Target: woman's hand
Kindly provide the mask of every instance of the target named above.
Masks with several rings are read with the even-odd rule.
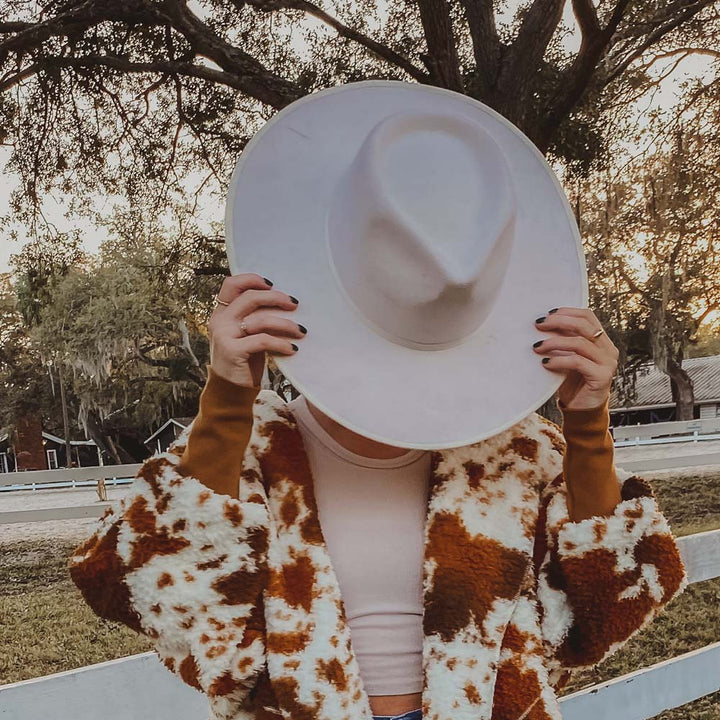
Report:
[[[272,309],[293,310],[297,307],[298,300],[283,292],[271,289],[272,283],[259,275],[252,273],[244,273],[225,278],[217,298],[229,304],[216,306],[208,322],[210,341],[210,366],[216,374],[236,384],[251,387],[260,387],[265,363],[265,351],[291,355],[299,349],[290,339],[305,337],[306,329],[290,319],[272,314]]]
[[[552,333],[551,337],[539,341],[533,345],[535,353],[548,356],[541,359],[547,370],[563,372],[567,374],[557,393],[558,398],[563,407],[571,410],[591,409],[601,407],[609,397],[611,384],[616,372],[619,352],[605,332],[593,338],[602,326],[593,312],[585,308],[561,307],[549,311],[548,315],[536,319],[535,324],[539,331]]]

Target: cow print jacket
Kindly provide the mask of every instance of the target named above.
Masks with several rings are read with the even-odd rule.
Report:
[[[169,671],[206,695],[215,720],[369,720],[373,717],[354,654],[338,584],[321,531],[309,465],[296,422],[283,400],[271,390],[261,390],[255,401],[253,432],[243,460],[238,499],[215,492],[177,469],[192,423],[167,451],[146,459],[126,496],[109,507],[92,535],[69,558],[70,576],[99,616],[124,623],[150,639]],[[560,720],[557,693],[575,668],[593,666],[617,650],[687,586],[688,579],[673,536],[647,481],[616,468],[623,498],[611,515],[570,521],[562,472],[564,441],[560,428],[535,413],[484,442],[434,452],[425,524],[422,710],[424,720]]]

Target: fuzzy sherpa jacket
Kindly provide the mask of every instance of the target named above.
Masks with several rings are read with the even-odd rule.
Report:
[[[208,696],[211,716],[217,720],[370,720],[373,714],[358,669],[337,580],[320,527],[310,468],[297,424],[285,402],[274,391],[261,390],[255,399],[252,435],[244,455],[238,499],[214,491],[177,469],[192,423],[167,451],[146,459],[126,496],[109,507],[93,534],[70,558],[70,574],[97,615],[124,623],[153,640],[158,655],[170,671]],[[611,515],[570,521],[562,469],[565,442],[560,428],[535,413],[489,440],[458,448],[434,451],[427,503],[423,573],[423,720],[557,720],[561,717],[557,694],[575,668],[592,666],[617,650],[686,587],[688,580],[675,540],[647,481],[616,468],[622,499]]]

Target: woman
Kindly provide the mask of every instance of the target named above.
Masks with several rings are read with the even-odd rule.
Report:
[[[565,308],[535,322],[554,336],[537,343],[535,349],[548,369],[554,371],[572,371],[559,390],[558,399],[577,436],[570,435],[571,479],[575,469],[594,465],[593,481],[574,486],[574,519],[609,514],[621,499],[619,486],[612,472],[612,443],[607,430],[609,393],[619,353],[606,334],[597,345],[582,336],[584,330],[590,337],[601,326],[590,310]],[[264,351],[290,354],[300,350],[292,340],[303,338],[307,330],[290,319],[273,316],[273,308],[292,311],[297,305],[296,299],[277,289],[270,291],[268,281],[252,273],[227,278],[217,296],[220,304],[209,321],[212,373],[220,378],[240,386],[259,389],[264,365]],[[310,412],[302,415],[341,446],[356,455],[381,460],[410,459],[387,476],[399,482],[403,472],[412,479],[412,472],[427,471],[417,452],[376,442],[348,430],[305,400]],[[228,436],[228,442],[222,447],[189,442],[183,461],[184,471],[197,477],[217,491],[233,494],[235,488],[217,486],[221,473],[215,471],[214,463],[227,462],[227,452],[238,453],[238,440],[247,441],[248,428],[237,427],[237,436]],[[391,716],[413,711],[406,720],[420,718],[421,693],[417,691],[406,694],[369,696],[374,716]],[[328,538],[330,549],[342,554],[338,571],[347,571],[347,586],[361,592],[360,578],[353,576],[353,548],[342,545],[343,526],[333,527],[331,518],[326,518],[333,534]],[[402,648],[398,648],[396,665],[401,666],[414,649],[414,679],[399,676],[414,686],[420,684],[420,645],[413,646],[409,637]],[[417,628],[406,622],[414,640],[420,640],[421,605],[419,591],[416,597],[391,597],[399,609],[404,604],[418,610],[414,617]],[[416,560],[411,578],[419,587],[422,544],[415,536],[401,560]],[[358,615],[374,611],[382,617],[382,605],[372,606],[372,592],[366,591],[364,597],[356,602]],[[375,642],[382,642],[382,627],[366,623],[355,632],[373,633]],[[211,405],[202,417],[202,423],[213,422],[213,412],[232,412],[229,406],[217,407]],[[366,524],[377,510],[368,504],[361,522]],[[574,350],[570,356],[543,355],[554,350]],[[315,483],[336,483],[341,480],[316,476]],[[392,663],[385,663],[384,673],[400,672]],[[343,508],[332,505],[333,495],[328,490],[328,510]],[[392,545],[397,548],[404,536],[398,532]],[[387,560],[397,565],[398,555],[386,555]],[[422,501],[421,484],[416,481],[417,498]],[[398,594],[411,589],[402,585],[394,590]],[[388,500],[369,493],[380,504]],[[400,620],[407,615],[400,610],[395,619]],[[303,401],[289,405],[301,410]],[[377,652],[368,654],[377,661],[381,657]],[[363,577],[364,584],[374,582],[371,577]],[[242,415],[242,406],[234,405],[235,411]],[[312,444],[313,436],[306,432],[304,436]],[[580,417],[572,418],[573,411],[581,411]],[[379,554],[375,559],[375,566],[382,562]],[[377,673],[376,683],[383,679],[382,673]],[[559,335],[560,331],[576,333],[572,335]],[[392,646],[385,646],[385,652],[392,652]],[[423,528],[418,520],[418,536]],[[375,671],[369,663],[367,671]]]
[[[198,414],[187,437],[175,447],[180,460],[173,470],[148,459],[139,474],[151,490],[130,495],[118,515],[111,510],[98,532],[74,553],[71,574],[96,613],[122,621],[154,639],[165,664],[186,682],[208,693],[216,718],[357,717],[344,694],[342,708],[333,712],[330,700],[307,700],[295,679],[280,677],[287,667],[298,668],[309,641],[297,631],[311,615],[292,614],[292,608],[316,602],[322,591],[305,602],[299,589],[306,583],[295,554],[305,541],[327,546],[339,584],[357,661],[373,717],[415,720],[443,705],[443,691],[428,690],[429,700],[423,705],[423,686],[435,682],[423,668],[423,635],[446,633],[446,619],[462,605],[462,575],[472,575],[472,551],[462,552],[444,602],[427,602],[436,585],[423,588],[424,520],[426,516],[430,476],[436,471],[431,452],[388,446],[352,432],[300,397],[258,428],[259,444],[287,417],[296,421],[308,459],[311,493],[292,503],[295,487],[282,484],[302,461],[302,450],[288,442],[261,451],[248,449],[266,353],[293,354],[308,330],[277,311],[292,311],[299,302],[260,276],[248,273],[226,278],[217,296],[218,304],[209,322],[211,360]],[[591,553],[574,557],[568,543],[566,560],[581,581],[574,590],[562,557],[536,543],[544,598],[564,591],[572,600],[553,609],[555,600],[542,602],[549,636],[563,622],[566,641],[546,657],[549,674],[532,659],[534,651],[520,619],[503,633],[498,674],[463,685],[469,705],[502,720],[559,717],[553,693],[569,678],[568,668],[596,663],[648,622],[687,583],[677,550],[657,507],[630,505],[633,482],[626,483],[622,494],[613,463],[613,445],[608,429],[608,396],[619,353],[589,309],[557,308],[534,321],[548,335],[533,348],[548,371],[568,373],[558,392],[564,439],[542,427],[561,457],[570,523],[579,531],[585,519],[594,518],[595,536],[615,533],[613,515],[625,500],[620,553],[640,545],[643,533],[629,529],[644,512],[664,548],[652,556],[662,580],[653,600],[639,584],[642,572],[593,577]],[[190,538],[191,513],[176,518],[171,536],[147,503],[154,499],[157,513],[172,505],[172,488],[194,477],[214,493],[198,496],[205,507],[226,496],[244,501],[236,507],[225,500],[195,524],[220,533],[220,512],[237,527],[252,529],[244,536],[255,554],[240,550],[235,564],[265,557],[267,546],[254,535],[251,516],[265,500],[261,479],[277,491],[276,523],[307,533],[290,551],[293,561],[271,567],[272,539],[268,555],[269,576],[243,568],[239,585],[231,595],[226,588],[238,573],[225,575],[212,585],[239,606],[249,598],[263,595],[242,623],[237,615],[228,617],[244,631],[237,645],[249,651],[224,672],[212,667],[216,652],[224,657],[229,643],[212,646],[207,633],[196,630],[200,645],[188,641],[180,652],[170,631],[157,630],[151,619],[168,611],[162,594],[183,573],[188,589],[183,604],[171,606],[190,633],[199,612],[189,616],[188,606],[195,601],[205,610],[194,572],[222,564],[234,568],[228,551],[218,555],[220,543]],[[206,563],[185,560],[151,576],[158,579],[149,587],[142,569],[193,544],[216,555]],[[318,662],[318,679],[344,691],[354,658],[336,664]],[[307,530],[301,518],[316,503],[322,529]],[[547,496],[540,513],[550,529],[558,506]],[[533,599],[540,586],[523,576],[521,596]],[[618,577],[613,597],[593,600],[589,616],[586,592],[597,598]],[[442,667],[459,674],[461,654]],[[483,482],[475,463],[469,476],[473,483]],[[587,545],[598,554],[604,541],[596,538]],[[518,442],[518,458],[534,440]],[[222,634],[228,622],[210,618]],[[570,607],[575,611],[574,623],[564,623]],[[262,610],[276,624],[266,628]],[[483,562],[491,545],[477,553]],[[510,561],[504,572],[511,574],[517,569]],[[507,599],[516,596],[517,585],[512,585]],[[445,538],[443,552],[454,552]],[[482,647],[496,643],[486,635]],[[558,493],[560,476],[551,484]],[[360,702],[357,688],[351,698]]]

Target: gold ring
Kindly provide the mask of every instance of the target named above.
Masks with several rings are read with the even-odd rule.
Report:
[[[591,336],[591,340],[594,341],[599,337],[605,332],[602,328],[596,332]]]
[[[219,294],[216,294],[215,298],[216,302],[220,304],[225,306],[229,306],[230,303],[224,301],[219,298]]]

